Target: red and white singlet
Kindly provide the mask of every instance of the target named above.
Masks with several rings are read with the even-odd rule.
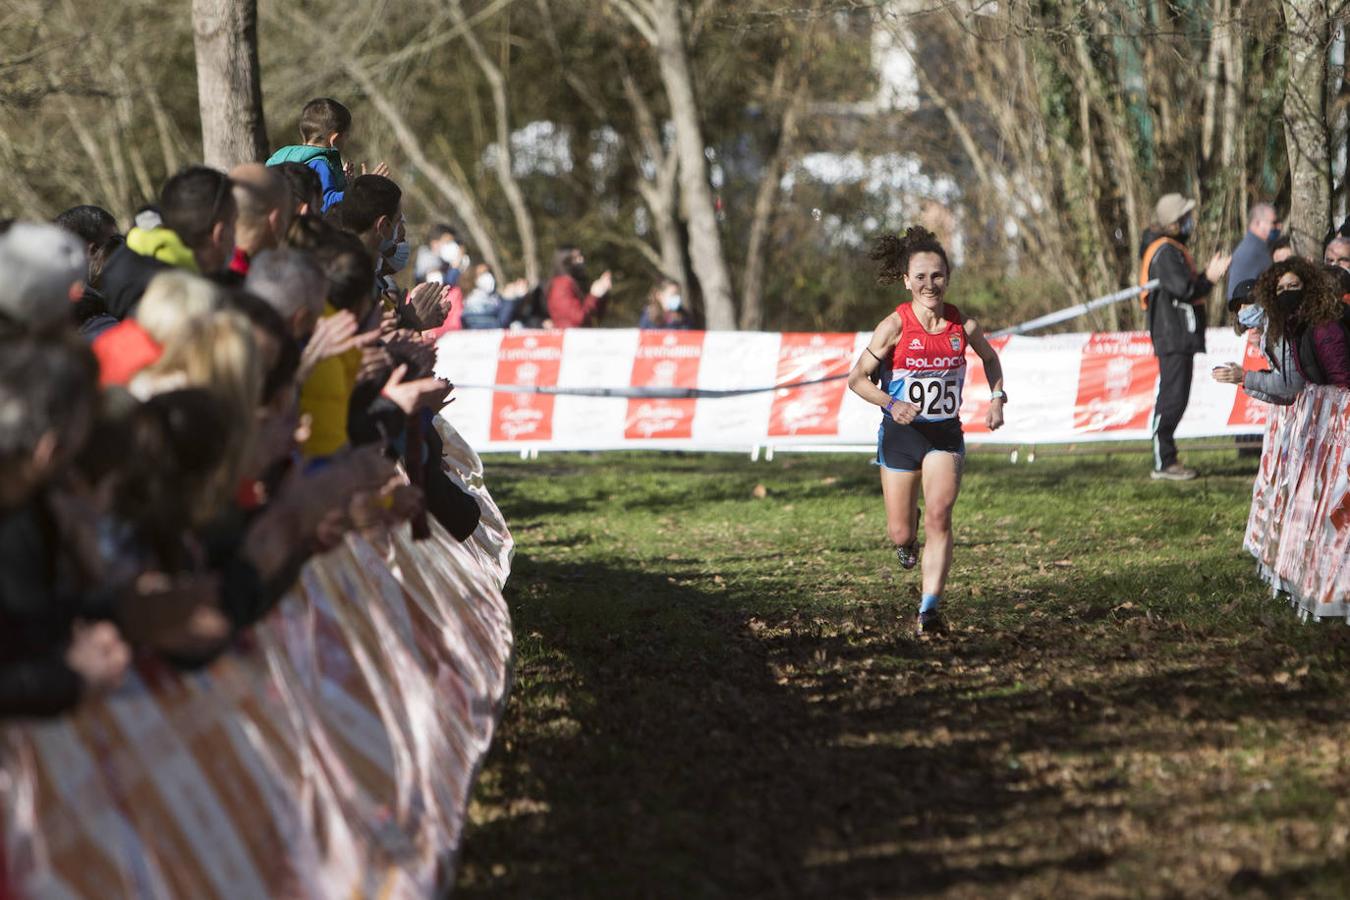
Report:
[[[920,406],[920,412],[915,421],[933,422],[956,419],[959,413],[967,364],[965,355],[967,343],[963,316],[955,306],[944,303],[943,318],[949,323],[940,333],[928,334],[915,315],[909,302],[896,307],[903,326],[892,355],[887,391],[893,398]]]

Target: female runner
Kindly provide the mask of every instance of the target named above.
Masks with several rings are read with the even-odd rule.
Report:
[[[1001,427],[1006,396],[999,359],[975,320],[964,318],[957,308],[944,302],[950,271],[947,254],[934,235],[922,227],[910,227],[902,238],[890,234],[881,238],[870,256],[880,262],[880,283],[903,281],[913,300],[901,304],[877,326],[868,347],[850,374],[849,385],[856,394],[883,409],[877,456],[886,511],[888,532],[903,568],[912,569],[918,560],[917,507],[920,486],[924,497],[927,551],[923,554],[922,599],[916,626],[919,634],[940,634],[947,630],[939,606],[953,557],[952,510],[959,491],[965,448],[959,412],[966,368],[965,353],[968,344],[982,360],[992,394],[986,424],[991,431]]]

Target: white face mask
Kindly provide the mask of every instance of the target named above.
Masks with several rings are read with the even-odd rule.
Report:
[[[439,250],[439,255],[443,262],[451,266],[457,266],[461,260],[462,251],[459,244],[455,241],[449,241],[442,244]]]
[[[682,296],[678,293],[674,293],[666,296],[662,301],[663,308],[668,312],[674,312],[680,310],[682,303]]]
[[[389,265],[395,272],[402,271],[407,265],[409,261],[411,253],[411,245],[406,239],[396,243],[392,254],[388,258]]]
[[[1265,315],[1264,311],[1259,305],[1252,304],[1242,306],[1237,314],[1237,318],[1240,324],[1249,329],[1254,328],[1263,328],[1265,323]]]
[[[490,272],[485,272],[477,278],[475,285],[476,289],[481,292],[487,294],[494,293],[496,285],[494,275]]]

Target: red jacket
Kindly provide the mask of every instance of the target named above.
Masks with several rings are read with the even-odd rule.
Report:
[[[547,301],[549,317],[556,329],[593,326],[604,312],[605,299],[588,294],[583,297],[579,286],[575,279],[566,275],[554,276],[550,283]]]

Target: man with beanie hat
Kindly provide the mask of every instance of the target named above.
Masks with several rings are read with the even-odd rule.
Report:
[[[44,223],[17,222],[0,237],[0,321],[26,329],[44,330],[71,321],[72,304],[82,296],[88,269],[88,261],[85,244],[80,238],[58,226]]]
[[[1206,300],[1214,284],[1225,275],[1232,257],[1216,252],[1203,272],[1198,272],[1187,244],[1194,230],[1194,201],[1175,193],[1164,195],[1155,206],[1154,224],[1144,234],[1141,249],[1140,287],[1157,278],[1157,286],[1141,293],[1154,351],[1159,361],[1159,380],[1152,424],[1154,457],[1153,479],[1192,480],[1197,472],[1181,465],[1178,460],[1174,434],[1188,404],[1195,354],[1205,350]]]

